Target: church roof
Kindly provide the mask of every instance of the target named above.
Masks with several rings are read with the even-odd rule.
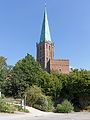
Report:
[[[49,42],[52,42],[51,39],[50,31],[48,21],[48,19],[46,7],[45,8],[44,15],[42,27],[40,39],[40,42],[47,42],[45,41]]]

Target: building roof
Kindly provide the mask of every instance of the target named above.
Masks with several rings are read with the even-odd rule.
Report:
[[[52,42],[51,39],[50,31],[48,21],[48,19],[46,7],[45,8],[44,15],[42,27],[40,39],[40,42]]]

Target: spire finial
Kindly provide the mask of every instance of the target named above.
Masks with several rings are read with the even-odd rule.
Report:
[[[46,0],[45,1],[45,9],[46,7],[47,3],[46,5]]]

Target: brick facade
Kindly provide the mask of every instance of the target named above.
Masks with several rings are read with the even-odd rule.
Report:
[[[37,60],[41,65],[43,69],[49,72],[55,72],[67,74],[69,73],[69,60],[63,59],[54,59],[54,44],[49,42],[43,42],[38,44],[37,42]]]
[[[59,59],[55,60],[50,60],[49,64],[50,66],[50,71],[55,72],[67,74],[69,73],[69,60]]]
[[[37,60],[41,65],[44,70],[48,70],[48,64],[46,63],[48,63],[50,59],[54,59],[54,44],[47,42],[43,42],[38,44],[37,42]]]

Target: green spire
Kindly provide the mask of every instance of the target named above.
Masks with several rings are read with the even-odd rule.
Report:
[[[49,27],[47,13],[46,7],[45,5],[44,17],[42,27],[40,39],[40,42],[46,42],[44,41],[52,42],[51,39],[51,37]]]

